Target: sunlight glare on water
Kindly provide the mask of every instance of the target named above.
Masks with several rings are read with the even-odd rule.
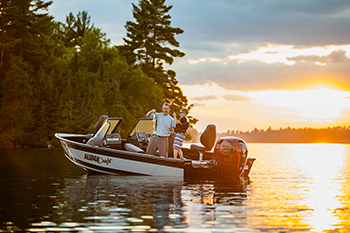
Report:
[[[257,186],[259,193],[263,196],[261,201],[253,199],[251,205],[261,206],[260,211],[264,213],[264,217],[260,223],[254,223],[255,227],[265,227],[267,222],[272,223],[276,229],[289,227],[293,229],[309,229],[316,232],[333,229],[344,226],[341,220],[335,213],[342,205],[341,201],[346,194],[343,193],[344,181],[344,167],[346,171],[346,160],[349,156],[349,145],[335,144],[318,144],[273,144],[273,146],[268,144],[250,144],[250,154],[256,154],[257,162],[254,166],[254,170],[251,176],[253,193]]]
[[[341,192],[342,183],[340,182],[342,178],[341,167],[345,161],[345,154],[346,146],[338,144],[314,144],[315,146],[310,147],[310,144],[302,144],[295,148],[294,153],[295,158],[299,161],[299,166],[305,169],[307,176],[310,181],[309,191],[305,193],[310,197],[305,201],[305,205],[310,209],[314,209],[309,219],[305,218],[306,222],[311,228],[319,231],[333,229],[335,225],[340,223],[339,219],[334,214],[335,209],[340,205],[338,196]]]
[[[37,149],[1,151],[2,161],[0,165],[0,186],[6,191],[0,192],[0,232],[179,232],[342,232],[350,232],[350,144],[274,144],[248,143],[249,157],[256,157],[250,176],[250,184],[243,185],[224,186],[212,183],[187,183],[173,177],[89,175],[65,159],[62,150]]]

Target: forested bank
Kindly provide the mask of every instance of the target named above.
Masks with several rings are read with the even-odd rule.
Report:
[[[240,137],[247,142],[275,143],[350,143],[350,126],[343,127],[337,126],[338,127],[316,128],[282,128],[275,130],[270,127],[266,130],[260,129],[255,128],[254,130],[245,132],[241,131],[228,131],[224,133],[219,134],[219,137],[230,136]]]
[[[66,18],[66,22],[57,22],[49,13],[49,8],[53,1],[46,2],[39,0],[26,0],[20,1],[2,0],[0,16],[0,49],[1,54],[0,69],[0,145],[9,147],[18,146],[46,146],[48,142],[58,143],[53,138],[55,132],[78,133],[93,133],[93,128],[100,115],[118,116],[123,118],[121,133],[125,136],[138,118],[144,117],[146,112],[153,108],[160,110],[164,101],[171,103],[175,112],[184,107],[191,108],[177,83],[175,71],[164,69],[163,63],[171,64],[174,58],[186,55],[176,49],[163,46],[180,47],[174,36],[183,33],[182,29],[170,27],[170,6],[165,6],[165,0],[141,0],[138,6],[133,4],[133,12],[136,22],[127,22],[125,27],[127,32],[124,45],[113,46],[101,28],[96,28],[87,12],[83,11],[75,15],[71,12]],[[197,121],[192,117],[192,122]]]

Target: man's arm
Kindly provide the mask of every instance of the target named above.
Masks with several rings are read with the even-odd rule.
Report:
[[[156,109],[154,109],[150,110],[150,111],[146,113],[146,117],[149,118],[152,113],[156,113]]]

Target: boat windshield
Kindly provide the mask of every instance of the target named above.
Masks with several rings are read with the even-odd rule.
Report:
[[[107,133],[107,134],[118,133],[119,133],[119,131],[118,127],[120,123],[122,120],[122,118],[118,117],[114,117],[116,118],[109,118],[108,121],[109,121],[111,125]]]
[[[106,120],[98,131],[93,137],[88,140],[87,144],[94,146],[100,146],[100,147],[104,146],[104,141],[107,132],[110,127],[111,123],[107,120]]]
[[[135,134],[136,132],[141,131],[145,132],[147,134],[152,134],[153,130],[153,123],[152,119],[144,118],[142,118],[138,120],[135,126],[131,132],[130,132],[129,136],[131,136]]]
[[[99,130],[94,137],[95,138],[99,138],[103,140],[103,139],[105,136],[108,130],[109,128],[110,130],[110,127],[111,123],[109,121],[105,121],[105,122]]]

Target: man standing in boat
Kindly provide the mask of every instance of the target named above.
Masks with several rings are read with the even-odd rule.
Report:
[[[155,109],[153,109],[148,112],[147,111],[146,117],[154,120],[155,122],[155,126],[146,151],[147,154],[153,154],[153,156],[158,148],[159,151],[159,155],[161,156],[168,157],[168,138],[170,135],[170,130],[176,126],[173,118],[169,115],[170,109],[170,104],[165,102],[162,109],[162,113],[157,113]]]

